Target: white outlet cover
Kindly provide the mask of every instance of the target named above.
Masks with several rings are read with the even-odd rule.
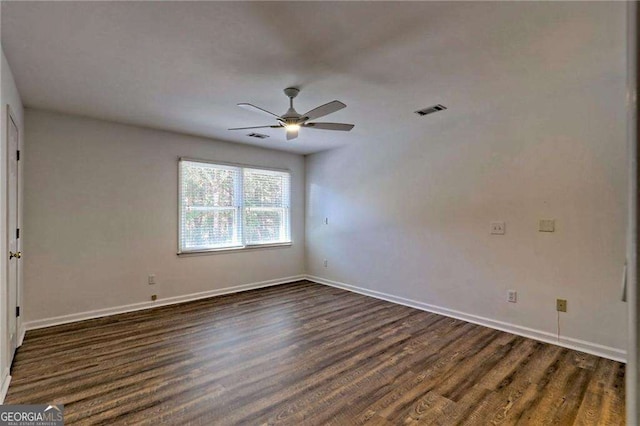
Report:
[[[512,303],[516,303],[517,301],[517,291],[513,290],[509,290],[508,293],[508,302]]]
[[[154,285],[155,283],[155,274],[150,274],[148,277],[148,284],[150,285]]]
[[[539,232],[555,232],[555,220],[553,219],[543,219],[539,220]]]
[[[506,226],[505,222],[501,221],[495,221],[490,223],[490,233],[493,235],[504,235],[506,230]]]

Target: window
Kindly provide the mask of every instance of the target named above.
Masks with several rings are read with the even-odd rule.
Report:
[[[179,163],[179,253],[244,248],[255,246],[291,243],[290,232],[290,172],[278,171],[181,159]]]

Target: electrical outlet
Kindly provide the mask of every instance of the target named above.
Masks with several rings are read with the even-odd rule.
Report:
[[[560,312],[567,312],[567,300],[565,299],[557,299],[556,306],[557,311]]]
[[[539,220],[539,232],[555,232],[555,220],[553,219],[543,219]]]
[[[151,285],[155,285],[156,283],[155,278],[156,280],[156,278],[155,274],[150,274],[148,277],[148,284]]]
[[[326,259],[324,259],[324,266],[325,268],[328,267],[328,260]]]
[[[513,290],[509,290],[508,293],[508,302],[512,303],[516,303],[517,301],[517,291]]]
[[[157,296],[158,295],[155,294],[151,295],[151,299],[152,301],[156,301],[157,300]]]
[[[504,235],[506,227],[505,222],[499,221],[495,221],[497,222],[491,222],[490,226],[490,230],[492,235]]]

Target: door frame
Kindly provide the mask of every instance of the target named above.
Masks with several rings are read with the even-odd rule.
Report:
[[[22,262],[16,261],[15,306],[10,306],[10,282],[9,275],[10,271],[8,255],[9,239],[10,232],[17,232],[13,229],[9,228],[9,209],[14,207],[9,205],[9,164],[11,157],[9,150],[9,140],[12,125],[15,126],[17,133],[17,144],[16,149],[21,152],[22,133],[19,123],[10,105],[6,104],[6,112],[5,151],[7,160],[5,166],[5,183],[7,181],[5,198],[6,220],[6,229],[7,235],[5,257],[4,261],[6,266],[6,281],[5,296],[7,301],[5,305],[6,312],[5,319],[7,320],[5,340],[6,338],[8,361],[10,366],[16,349],[22,344],[23,337],[21,315],[15,317],[15,330],[9,329],[10,319],[9,315],[16,315],[16,308],[21,306],[22,286]],[[15,201],[16,217],[16,228],[21,228],[22,199],[21,190],[22,171],[21,164],[18,157],[16,167],[16,197]],[[21,242],[22,238],[16,238],[16,251],[22,251]],[[15,347],[13,346],[14,342],[10,338],[12,330],[15,333]]]
[[[638,271],[640,267],[638,253],[638,242],[640,238],[640,230],[638,226],[640,219],[640,202],[638,198],[638,187],[640,155],[638,148],[638,137],[640,128],[638,120],[638,82],[640,78],[638,66],[638,51],[640,35],[638,29],[640,11],[638,7],[638,1],[627,1],[627,127],[628,149],[628,208],[627,241],[626,298],[628,306],[628,334],[626,376],[626,416],[628,424],[636,424],[640,416],[640,339],[640,291],[638,283]]]

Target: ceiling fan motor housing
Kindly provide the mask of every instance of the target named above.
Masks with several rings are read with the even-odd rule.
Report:
[[[297,117],[283,117],[282,120],[285,126],[297,125],[301,123],[300,117],[299,116]]]

